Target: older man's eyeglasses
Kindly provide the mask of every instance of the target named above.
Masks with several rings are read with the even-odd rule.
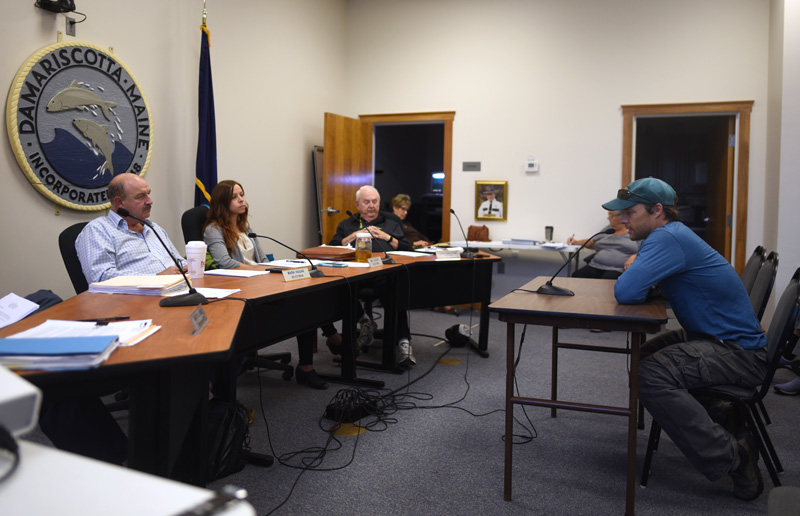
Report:
[[[633,197],[637,197],[645,201],[649,204],[657,204],[657,202],[651,200],[630,190],[626,188],[622,188],[624,189],[619,189],[617,194],[617,198],[623,200],[628,200]]]

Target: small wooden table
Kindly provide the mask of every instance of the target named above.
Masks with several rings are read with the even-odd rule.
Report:
[[[634,515],[635,478],[636,474],[637,386],[639,354],[639,348],[645,340],[646,333],[658,332],[668,319],[663,300],[652,300],[640,305],[618,305],[613,294],[614,281],[606,280],[558,277],[556,283],[575,292],[575,296],[559,296],[515,291],[490,305],[490,310],[498,313],[500,321],[507,323],[507,366],[505,412],[505,445],[504,500],[511,501],[512,485],[512,452],[513,404],[550,407],[555,416],[555,408],[624,416],[628,417],[628,453],[627,468],[626,515]],[[554,347],[558,346],[558,328],[602,329],[631,332],[630,366],[629,377],[629,402],[626,408],[556,400],[555,388],[550,399],[543,399],[515,396],[513,391],[515,370],[514,366],[515,324],[532,324],[552,327]],[[520,288],[534,291],[550,278],[539,277]],[[619,349],[600,346],[582,345],[576,349],[619,352]]]

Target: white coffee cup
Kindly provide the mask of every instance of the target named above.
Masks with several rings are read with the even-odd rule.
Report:
[[[188,271],[191,278],[203,278],[204,274],[207,245],[202,241],[191,241],[186,244],[186,253],[188,264]]]

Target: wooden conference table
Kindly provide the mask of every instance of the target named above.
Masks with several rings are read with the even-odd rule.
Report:
[[[555,418],[555,408],[624,416],[628,418],[628,449],[627,466],[626,515],[633,515],[636,471],[637,385],[639,358],[639,348],[645,340],[646,333],[658,332],[668,319],[663,300],[652,300],[640,305],[618,305],[613,294],[614,281],[576,278],[558,278],[556,284],[574,291],[574,296],[543,295],[532,292],[513,292],[490,305],[490,310],[499,314],[500,321],[507,323],[507,374],[506,379],[504,499],[510,501],[512,494],[512,458],[513,408],[515,404],[549,407]],[[629,388],[630,387],[628,407],[616,407],[558,400],[555,385],[558,347],[609,352],[630,352]],[[550,400],[513,395],[514,377],[515,324],[532,324],[552,327],[553,351],[553,387]],[[559,328],[602,329],[612,331],[625,331],[631,333],[630,350],[588,345],[566,345],[559,342],[558,333]],[[534,291],[550,278],[538,277],[520,288]]]
[[[414,258],[398,256],[398,264],[367,268],[323,268],[328,277],[285,282],[281,274],[271,274],[249,278],[209,275],[192,281],[196,287],[237,288],[242,292],[204,306],[210,322],[199,335],[194,335],[189,316],[194,307],[159,307],[159,297],[83,293],[1,330],[0,337],[20,332],[50,319],[76,320],[101,318],[126,315],[133,319],[150,319],[162,329],[135,346],[117,349],[102,366],[92,370],[52,372],[23,372],[24,376],[52,398],[82,394],[105,393],[121,388],[130,389],[129,465],[135,469],[201,485],[205,484],[208,381],[213,366],[227,361],[232,355],[253,351],[337,320],[343,320],[343,336],[346,340],[355,327],[354,307],[360,283],[384,276],[399,294],[386,306],[385,325],[394,330],[394,303],[417,307],[468,302],[473,291],[468,278],[458,278],[471,270],[482,276],[477,300],[484,300],[481,333],[484,351],[488,332],[488,304],[491,287],[491,256],[483,266],[480,259],[439,263],[429,256]],[[355,362],[344,354],[340,379],[348,382],[356,379]],[[394,350],[384,351],[383,365],[396,365]],[[226,397],[235,398],[235,381],[231,381]],[[452,288],[445,283],[460,279]]]

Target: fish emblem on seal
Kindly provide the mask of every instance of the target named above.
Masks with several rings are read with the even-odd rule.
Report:
[[[58,92],[48,103],[46,108],[48,112],[66,111],[72,109],[87,109],[91,106],[96,106],[100,107],[107,120],[111,121],[110,108],[116,107],[116,103],[103,101],[100,97],[88,89],[80,87],[77,80],[73,80],[70,86]]]
[[[108,136],[108,127],[96,123],[90,120],[84,119],[74,119],[73,124],[91,143],[93,148],[97,148],[99,152],[106,160],[99,168],[99,175],[103,175],[107,169],[113,175],[114,171],[112,159],[111,159],[113,151],[111,142]]]

